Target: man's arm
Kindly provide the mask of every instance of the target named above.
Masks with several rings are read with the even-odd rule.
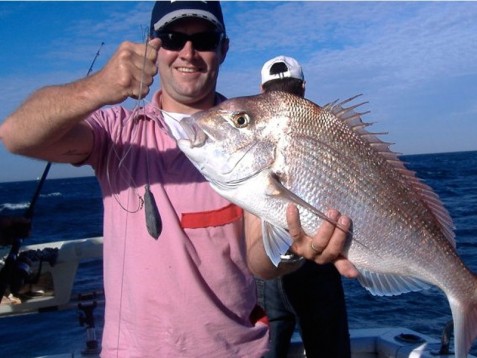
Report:
[[[347,233],[331,224],[327,222],[322,223],[316,235],[313,237],[306,236],[301,227],[298,210],[295,205],[290,205],[287,210],[288,229],[293,241],[291,249],[294,253],[307,259],[314,261],[318,264],[323,264],[333,262],[335,266],[342,275],[346,277],[353,278],[357,276],[358,272],[352,263],[341,255],[347,238]],[[298,268],[300,264],[280,264],[276,268],[269,259],[264,248],[261,231],[261,220],[257,217],[245,211],[245,232],[247,247],[247,255],[249,268],[253,274],[264,279],[270,279],[293,271]],[[351,224],[350,219],[341,215],[335,210],[331,210],[328,214],[331,219],[338,221],[343,228],[348,229]],[[314,250],[310,245],[313,243]]]
[[[136,98],[146,96],[157,72],[157,68],[155,63],[160,40],[155,39],[149,42],[145,62],[146,45],[124,42],[102,70],[91,76],[69,84],[45,87],[37,91],[22,104],[0,127],[0,137],[7,149],[14,153],[57,162],[78,163],[87,158],[92,149],[93,141],[92,132],[84,121],[92,112],[104,106],[120,103],[129,97]]]
[[[5,121],[0,128],[0,138],[8,150],[14,153],[55,162],[77,163],[85,159],[92,149],[92,133],[81,121],[96,109],[88,98],[89,93],[88,88],[92,82],[91,78],[65,85],[45,87],[37,91],[31,96],[11,115]]]

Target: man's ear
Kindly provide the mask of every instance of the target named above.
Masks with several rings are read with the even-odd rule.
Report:
[[[226,57],[229,47],[229,38],[225,37],[222,41],[221,48],[221,58],[220,63],[221,65],[224,61]]]

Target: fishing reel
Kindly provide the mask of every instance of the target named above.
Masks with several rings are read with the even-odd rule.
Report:
[[[27,250],[20,253],[19,254],[14,244],[10,253],[5,260],[5,264],[0,272],[0,287],[3,295],[8,288],[11,294],[16,297],[20,296],[25,285],[37,283],[41,275],[43,262],[48,262],[51,267],[55,265],[58,255],[58,249],[47,248],[40,250]],[[39,262],[35,273],[34,267],[37,266],[36,262]]]
[[[33,277],[33,272],[32,268],[33,262],[27,257],[20,254],[17,259],[12,270],[12,275],[11,273],[10,281],[8,284],[10,291],[10,293],[17,297],[19,296],[20,291],[24,285],[31,282]]]

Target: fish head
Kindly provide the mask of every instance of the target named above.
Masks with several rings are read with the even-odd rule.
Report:
[[[276,104],[271,97],[264,94],[255,96],[241,97],[228,100],[208,110],[200,112],[182,120],[181,124],[189,139],[179,139],[178,144],[180,148],[210,182],[225,185],[232,185],[245,180],[254,176],[272,165],[276,157],[276,147],[287,121],[276,115]]]

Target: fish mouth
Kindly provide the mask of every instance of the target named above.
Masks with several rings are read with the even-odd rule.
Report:
[[[188,139],[191,148],[203,146],[207,140],[208,136],[197,124],[193,117],[186,117],[181,120],[180,123]]]

